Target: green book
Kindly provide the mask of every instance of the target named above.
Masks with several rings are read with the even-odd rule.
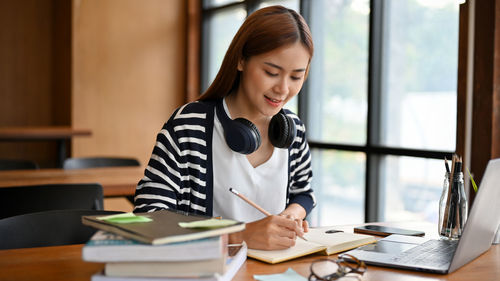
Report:
[[[210,217],[183,213],[169,210],[161,210],[155,212],[128,214],[127,218],[124,219],[122,214],[117,217],[93,216],[82,216],[82,223],[89,226],[102,230],[117,234],[127,238],[136,240],[145,243],[156,245],[193,240],[241,231],[245,229],[244,222],[224,220],[219,224]],[[185,227],[181,227],[180,223],[187,223]]]

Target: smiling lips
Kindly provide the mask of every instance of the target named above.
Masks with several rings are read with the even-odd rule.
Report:
[[[282,104],[282,100],[274,99],[267,96],[265,96],[265,98],[268,103],[269,104],[274,107],[278,107]]]

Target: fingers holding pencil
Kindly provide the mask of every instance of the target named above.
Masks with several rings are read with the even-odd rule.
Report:
[[[294,246],[298,240],[296,239],[298,235],[294,228],[296,227],[295,222],[282,216],[272,215],[256,221],[251,222],[246,224],[246,229],[243,231],[242,236],[243,240],[247,243],[249,248],[263,250],[280,250],[287,249]]]
[[[281,214],[278,216],[284,217],[294,222],[297,230],[296,232],[297,232],[298,237],[306,241],[308,240],[304,237],[304,235],[307,231],[308,233],[308,224],[306,220],[303,220],[292,215],[286,214]]]
[[[281,215],[285,216],[296,224],[294,227],[288,227],[293,230],[297,233],[298,237],[306,241],[308,241],[303,237],[304,233],[308,231],[308,227],[307,222],[305,223],[306,229],[304,229],[302,220],[301,219],[299,224],[298,220],[294,217],[283,213],[279,215]],[[229,188],[230,193],[231,192],[243,200],[247,203],[255,208],[268,217],[273,215],[267,211],[242,194],[241,194],[236,190],[233,188]]]

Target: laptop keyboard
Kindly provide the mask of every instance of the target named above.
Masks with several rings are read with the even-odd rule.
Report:
[[[392,258],[392,260],[399,263],[416,265],[423,266],[445,266],[450,263],[456,249],[458,241],[438,240],[429,240],[429,241],[405,251]]]

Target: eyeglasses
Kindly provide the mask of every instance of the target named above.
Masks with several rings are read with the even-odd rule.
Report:
[[[351,255],[346,254],[341,258],[336,260],[330,259],[320,259],[313,262],[310,267],[310,274],[308,279],[309,281],[322,280],[328,281],[341,279],[354,279],[361,280],[361,276],[366,272],[367,268],[364,262],[359,260],[355,257]],[[349,260],[354,263],[348,263],[344,257],[348,257]]]

